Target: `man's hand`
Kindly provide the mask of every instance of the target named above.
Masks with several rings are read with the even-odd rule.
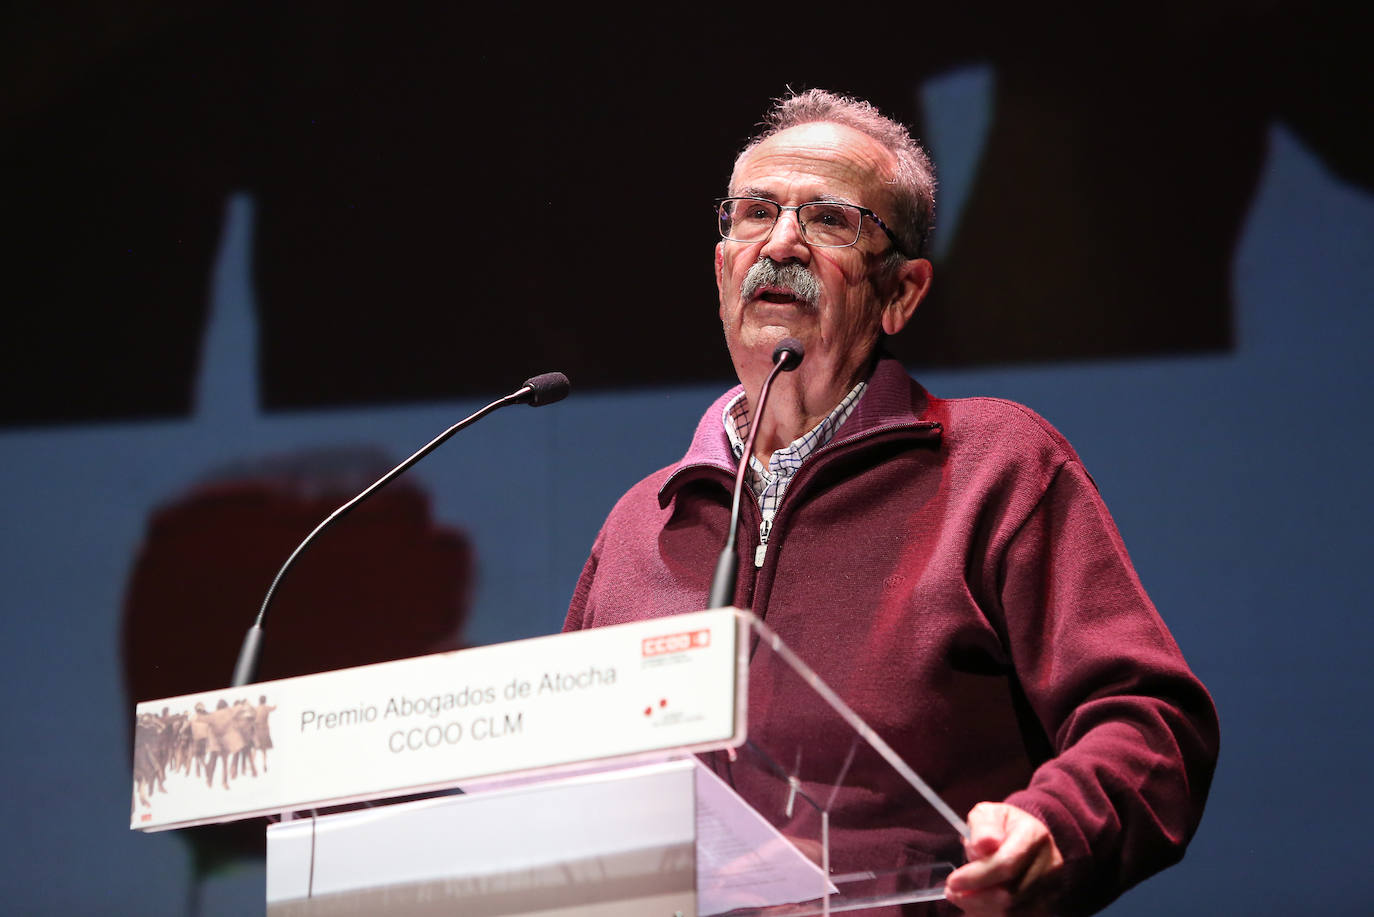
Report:
[[[969,862],[949,875],[946,887],[947,899],[968,913],[981,917],[1011,913],[1048,913],[1055,878],[1063,864],[1063,859],[1046,825],[1028,812],[1008,804],[983,802],[975,806],[968,815],[970,835],[964,846]]]

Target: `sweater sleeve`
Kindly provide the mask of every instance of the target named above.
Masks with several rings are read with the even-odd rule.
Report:
[[[563,627],[563,632],[580,630],[591,626],[591,622],[587,619],[591,591],[606,530],[603,526],[596,539],[578,580]]]
[[[1218,720],[1209,694],[1193,673],[1141,586],[1117,530],[1091,479],[1076,460],[1060,466],[1040,500],[1008,541],[1001,566],[1000,593],[1009,648],[1018,679],[1053,748],[1053,756],[1036,769],[1029,786],[1004,800],[1038,816],[1050,829],[1065,860],[1063,913],[1096,911],[1135,883],[1179,859],[1199,822],[1215,765],[1219,739]]]

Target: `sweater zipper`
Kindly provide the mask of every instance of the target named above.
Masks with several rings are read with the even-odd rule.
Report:
[[[768,537],[772,527],[772,520],[766,520],[761,521],[760,532],[760,542],[756,547],[754,558],[754,565],[756,570],[762,568],[766,554],[768,545]]]
[[[818,449],[798,470],[792,481],[788,485],[787,491],[795,493],[794,486],[810,472],[814,472],[817,465],[815,460],[841,451],[849,447],[863,443],[873,438],[896,430],[911,429],[911,425],[903,423],[886,425],[838,442],[833,441]],[[756,571],[763,567],[769,543],[769,538],[774,520],[768,520],[766,529],[761,527],[760,532],[760,542],[754,552],[754,566]],[[937,424],[926,422],[919,426],[927,429],[937,428]],[[784,512],[781,504],[776,512]]]

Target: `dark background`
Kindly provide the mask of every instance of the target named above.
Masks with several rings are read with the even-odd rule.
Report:
[[[638,476],[679,456],[700,411],[729,381],[710,267],[710,199],[723,191],[733,155],[772,95],[812,85],[859,93],[916,127],[940,167],[935,293],[894,347],[937,393],[1011,396],[1040,410],[1075,442],[1115,512],[1148,589],[1219,704],[1224,744],[1212,805],[1187,862],[1122,899],[1114,913],[1360,913],[1374,887],[1352,861],[1372,812],[1359,784],[1374,761],[1363,668],[1372,637],[1361,576],[1368,552],[1368,309],[1374,284],[1369,72],[1357,28],[1332,5],[1166,4],[1110,12],[920,9],[841,19],[850,10],[794,8],[751,23],[708,13],[484,12],[314,4],[16,4],[0,14],[0,163],[4,177],[5,397],[0,403],[0,468],[12,511],[2,542],[13,841],[0,890],[23,913],[183,914],[199,888],[201,913],[236,913],[262,902],[262,869],[233,842],[127,832],[130,701],[220,685],[278,559],[356,483],[530,374],[560,368],[574,380],[574,399],[534,414],[515,408],[454,441],[376,507],[347,521],[284,591],[266,665],[276,674],[555,631],[582,559],[610,502]],[[643,224],[607,226],[605,199],[641,195]]]
[[[6,250],[18,328],[8,338],[0,422],[17,425],[189,415],[207,313],[205,292],[226,194],[246,190],[258,202],[253,254],[258,313],[260,405],[268,411],[408,402],[477,394],[516,356],[561,366],[585,388],[712,380],[730,372],[711,322],[683,322],[685,304],[712,302],[710,271],[679,256],[710,240],[709,200],[723,192],[730,162],[769,99],[789,85],[837,88],[865,97],[925,133],[916,87],[928,77],[977,62],[993,73],[992,117],[973,190],[940,260],[940,282],[898,354],[927,365],[961,365],[1225,350],[1234,340],[1229,266],[1274,121],[1288,125],[1336,174],[1367,188],[1374,179],[1363,54],[1350,22],[1308,4],[1173,4],[1057,16],[1014,6],[995,17],[941,6],[811,35],[670,12],[607,16],[417,5],[386,11],[328,3],[141,4],[121,14],[91,3],[79,19],[59,6],[17,6],[3,51],[16,91],[4,109],[0,164],[9,184]],[[624,209],[640,217],[632,226],[606,223]],[[644,198],[640,207],[609,206],[628,194]]]

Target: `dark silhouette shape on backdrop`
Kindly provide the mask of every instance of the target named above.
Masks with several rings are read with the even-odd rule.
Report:
[[[753,100],[811,84],[852,92],[919,127],[916,86],[955,67],[986,63],[994,77],[991,125],[971,193],[928,302],[893,350],[908,361],[960,364],[1223,350],[1231,344],[1229,265],[1265,155],[1268,126],[1285,122],[1348,182],[1374,187],[1368,120],[1369,79],[1359,31],[1334,4],[1216,2],[1082,8],[1056,18],[1037,8],[931,8],[856,42],[739,44],[712,19],[643,11],[590,22],[582,10],[543,15],[430,6],[351,16],[336,4],[140,4],[114,16],[91,6],[108,28],[71,30],[68,18],[30,4],[0,41],[16,93],[0,106],[0,162],[11,179],[4,241],[12,320],[0,423],[23,424],[188,414],[205,315],[206,286],[226,194],[247,189],[258,201],[255,252],[262,406],[289,409],[434,399],[481,393],[511,374],[509,352],[518,344],[524,366],[559,366],[586,388],[726,378],[710,263],[710,202],[726,184],[695,167],[750,133]],[[644,341],[672,341],[672,360]],[[697,269],[681,252],[701,251]]]

